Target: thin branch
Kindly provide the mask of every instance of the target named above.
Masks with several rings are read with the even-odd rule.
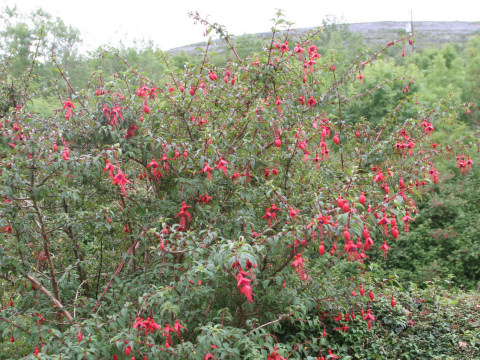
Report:
[[[68,320],[70,324],[73,324],[73,318],[67,309],[63,306],[61,302],[54,297],[51,292],[42,285],[36,278],[32,276],[27,274],[26,277],[35,287],[35,288],[39,290],[43,293],[53,302],[55,307],[59,309],[63,312],[65,316]]]

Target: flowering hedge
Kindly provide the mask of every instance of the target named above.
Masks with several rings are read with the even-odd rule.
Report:
[[[208,47],[201,66],[186,65],[184,72],[171,67],[165,58],[166,75],[162,84],[155,84],[128,63],[128,71],[108,75],[96,72],[83,90],[70,85],[68,76],[58,64],[56,69],[65,86],[50,89],[58,94],[58,107],[50,118],[40,117],[29,110],[29,100],[36,95],[28,90],[28,73],[17,88],[19,101],[9,105],[2,119],[1,206],[0,280],[9,303],[2,307],[0,331],[11,339],[10,354],[46,359],[75,358],[151,359],[156,358],[208,359],[233,357],[245,359],[332,358],[352,351],[341,347],[343,336],[360,332],[365,339],[376,326],[378,304],[387,301],[392,312],[400,312],[404,307],[391,288],[391,280],[374,280],[368,273],[369,254],[381,252],[386,257],[392,243],[407,233],[417,211],[416,200],[422,188],[438,181],[435,159],[442,154],[457,154],[461,173],[469,171],[473,163],[467,152],[475,133],[449,144],[435,144],[429,135],[451,124],[463,107],[449,98],[428,105],[404,91],[402,101],[379,121],[344,121],[350,108],[380,87],[364,88],[362,70],[375,66],[376,58],[391,46],[407,47],[414,42],[410,35],[387,44],[376,53],[363,52],[353,64],[344,64],[332,54],[318,54],[312,33],[300,38],[288,30],[280,31],[284,20],[277,17],[270,42],[253,58],[241,59],[231,46],[233,57],[224,69],[210,64]],[[195,19],[231,43],[227,31],[194,15]],[[408,84],[414,79],[403,77],[387,80]],[[402,116],[414,111],[415,117]]]

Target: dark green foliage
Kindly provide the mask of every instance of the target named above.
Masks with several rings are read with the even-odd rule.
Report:
[[[382,267],[389,272],[396,272],[402,282],[409,281],[421,283],[439,278],[448,279],[453,274],[453,284],[470,289],[476,289],[480,282],[480,242],[478,241],[480,204],[480,184],[478,171],[464,176],[458,174],[436,186],[432,191],[424,192],[424,199],[419,204],[419,215],[411,225],[411,230],[409,234],[392,244],[392,249]]]

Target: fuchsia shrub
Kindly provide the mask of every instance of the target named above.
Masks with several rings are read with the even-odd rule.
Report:
[[[374,55],[362,54],[353,64],[344,64],[335,55],[318,53],[312,33],[297,39],[290,31],[278,32],[279,18],[271,40],[256,58],[240,59],[232,46],[232,58],[225,69],[212,66],[207,48],[202,65],[178,71],[169,67],[163,82],[155,84],[130,65],[128,71],[107,76],[95,73],[85,89],[69,87],[68,76],[58,68],[68,87],[58,91],[59,108],[51,118],[39,118],[29,111],[28,92],[23,95],[26,101],[0,120],[3,136],[10,145],[1,147],[1,204],[0,280],[9,283],[12,299],[8,308],[2,308],[0,330],[18,344],[17,353],[35,358],[221,359],[338,358],[336,333],[376,327],[374,304],[387,298],[393,311],[403,305],[389,290],[389,281],[373,282],[366,267],[371,253],[387,255],[393,242],[402,240],[417,212],[416,198],[425,187],[442,179],[435,166],[436,157],[446,154],[456,155],[461,174],[471,169],[470,149],[462,138],[452,144],[435,144],[429,135],[453,122],[464,107],[445,98],[436,108],[428,108],[406,90],[402,102],[376,126],[366,121],[346,123],[343,116],[359,101],[376,90],[365,88],[363,68],[375,66],[375,59],[390,46],[414,41],[409,35],[387,44]],[[311,324],[310,338],[292,341],[283,331],[303,322]],[[196,19],[231,42],[224,28]],[[402,109],[416,110],[415,118],[403,118]]]

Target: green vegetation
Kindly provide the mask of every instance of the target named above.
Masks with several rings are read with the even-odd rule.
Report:
[[[226,43],[225,48],[170,55],[148,43],[138,48],[103,49],[81,55],[79,32],[40,10],[27,18],[8,8],[2,15],[2,43],[0,83],[0,358],[38,359],[335,359],[476,359],[480,358],[479,304],[480,259],[479,226],[479,91],[480,35],[468,42],[411,52],[412,37],[407,33],[374,49],[345,26],[331,21],[316,31],[296,34],[278,12],[270,39],[247,35],[232,38],[218,25],[195,19]]]

